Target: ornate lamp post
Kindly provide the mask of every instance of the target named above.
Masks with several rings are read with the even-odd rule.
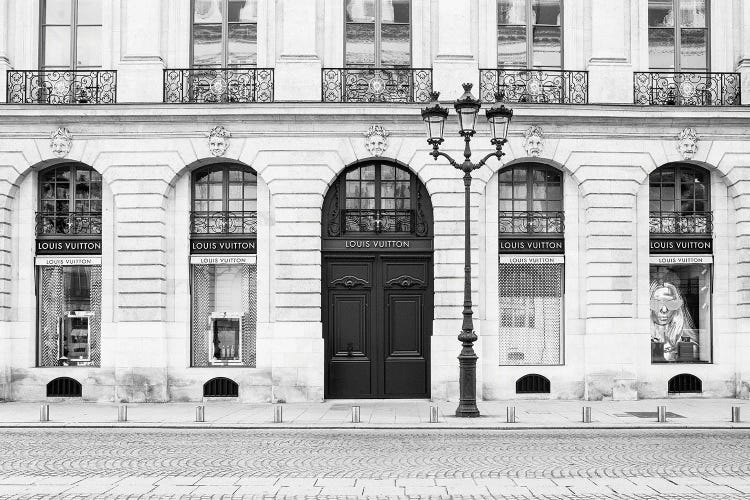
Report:
[[[472,345],[477,339],[473,326],[473,317],[471,294],[470,229],[470,187],[472,179],[471,172],[483,166],[489,158],[494,157],[499,159],[503,156],[502,147],[507,141],[508,128],[513,112],[498,102],[503,98],[501,94],[495,93],[496,105],[486,111],[491,131],[491,143],[497,150],[486,155],[477,163],[471,162],[470,140],[475,133],[476,119],[482,103],[471,94],[472,83],[463,84],[464,94],[453,104],[459,119],[459,133],[465,140],[464,161],[459,163],[438,148],[444,140],[444,126],[449,112],[437,102],[440,93],[432,92],[432,104],[421,111],[428,130],[428,142],[434,149],[429,153],[436,161],[439,156],[444,156],[455,169],[462,170],[465,189],[465,243],[463,324],[458,339],[462,344],[462,350],[458,357],[460,369],[459,383],[460,399],[456,413],[457,417],[478,417],[480,413],[476,404],[476,366],[477,358]]]

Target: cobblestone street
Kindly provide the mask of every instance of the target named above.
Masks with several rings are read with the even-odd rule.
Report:
[[[662,430],[516,431],[380,430],[276,430],[31,429],[5,430],[0,435],[0,499],[18,499],[48,497],[67,499],[110,498],[290,498],[294,497],[349,498],[375,497],[448,498],[644,499],[649,498],[695,499],[750,498],[750,432],[743,430],[724,431]]]

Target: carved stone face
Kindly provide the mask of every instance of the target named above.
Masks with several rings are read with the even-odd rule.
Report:
[[[386,150],[388,146],[387,140],[383,135],[377,134],[373,134],[368,137],[366,141],[366,146],[371,155],[377,157],[381,156]]]
[[[228,148],[228,143],[225,137],[218,135],[211,135],[209,138],[209,149],[212,155],[217,156],[223,156]]]
[[[51,135],[50,143],[50,147],[53,155],[59,158],[63,158],[70,152],[71,146],[71,141],[70,134],[64,129],[60,128]]]
[[[524,146],[528,156],[532,156],[537,157],[541,155],[543,150],[543,139],[539,135],[533,134],[526,138]]]
[[[678,150],[684,159],[692,159],[697,152],[698,146],[696,140],[690,137],[684,137],[679,140],[678,145]]]

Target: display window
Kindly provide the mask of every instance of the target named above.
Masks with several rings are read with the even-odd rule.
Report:
[[[711,336],[712,266],[709,262],[696,264],[650,265],[650,295],[649,299],[651,338],[651,358],[653,363],[687,362],[711,362]]]
[[[255,366],[256,352],[256,290],[257,268],[254,258],[242,264],[192,264],[192,289],[193,333],[192,338],[193,366],[227,366],[232,365]]]
[[[100,366],[101,308],[101,265],[39,265],[38,271],[39,313],[39,366]]]
[[[500,262],[499,267],[499,365],[557,365],[563,363],[562,348],[563,322],[563,291],[564,263],[506,263]],[[525,259],[515,258],[520,261]]]

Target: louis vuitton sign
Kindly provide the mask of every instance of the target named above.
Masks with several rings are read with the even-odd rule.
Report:
[[[708,238],[651,238],[649,248],[651,254],[712,254],[712,239]]]
[[[233,238],[231,239],[192,239],[190,243],[190,254],[257,254],[257,240],[245,238]]]
[[[36,242],[36,255],[78,255],[82,254],[89,255],[101,255],[102,251],[102,244],[101,240],[67,239],[38,239]]]
[[[564,254],[564,238],[502,238],[498,240],[498,253],[503,254]]]

